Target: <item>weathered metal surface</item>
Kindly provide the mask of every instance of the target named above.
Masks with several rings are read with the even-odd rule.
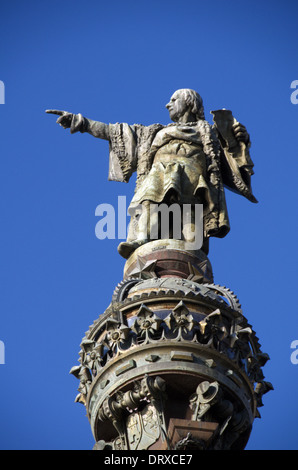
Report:
[[[271,388],[271,384],[265,381],[261,370],[269,356],[262,353],[258,339],[242,313],[238,299],[229,289],[212,284],[199,284],[190,280],[172,277],[162,278],[139,279],[135,282],[123,281],[115,290],[117,297],[123,298],[110,307],[109,316],[103,315],[91,326],[81,344],[80,367],[84,387],[80,386],[77,400],[85,404],[95,441],[106,441],[106,448],[120,449],[179,448],[242,448],[246,443],[255,417],[259,415],[258,407],[262,405],[259,390],[266,392]],[[180,436],[180,440],[169,438],[170,421],[176,419],[189,420],[193,422],[216,423],[216,431],[208,441],[189,432]],[[145,376],[154,381],[158,377],[164,384],[163,395],[155,399],[146,394],[130,408],[123,405],[125,396],[137,396],[141,389],[141,385],[134,389],[136,383],[141,383]],[[90,373],[88,385],[84,379],[86,367]],[[159,421],[149,419],[158,413]],[[80,376],[75,368],[75,375]],[[209,393],[213,386],[214,393]]]
[[[93,449],[116,450],[169,449],[244,449],[254,420],[258,416],[263,394],[273,388],[264,378],[262,369],[269,357],[261,351],[258,339],[244,316],[238,299],[228,288],[213,284],[213,271],[208,257],[210,237],[225,237],[230,229],[224,186],[256,203],[251,187],[253,164],[250,155],[250,139],[245,127],[237,121],[229,110],[212,111],[214,124],[210,125],[205,119],[202,97],[191,89],[182,89],[175,92],[166,106],[173,123],[167,125],[155,124],[147,126],[118,123],[109,125],[64,111],[52,110],[46,111],[59,116],[57,122],[72,133],[81,132],[109,141],[109,180],[128,182],[133,173],[137,172],[136,189],[128,210],[131,217],[127,240],[119,244],[118,251],[126,260],[123,279],[115,289],[110,306],[90,327],[82,341],[79,362],[71,371],[80,381],[76,401],[85,405],[96,444]],[[163,214],[152,211],[152,205],[164,204],[168,210],[168,232],[163,229]],[[199,246],[190,243],[199,225],[202,233]],[[203,208],[199,220],[196,211],[199,204]],[[187,220],[180,217],[187,205]]]
[[[109,155],[110,159],[109,180],[128,182],[133,173],[137,171],[137,180],[135,193],[128,209],[131,216],[131,221],[126,241],[119,244],[118,251],[127,260],[135,249],[150,242],[153,238],[164,239],[172,238],[189,241],[198,222],[193,216],[187,223],[182,222],[180,236],[165,234],[161,229],[162,222],[151,212],[152,204],[178,205],[182,209],[186,204],[192,207],[202,203],[204,210],[202,231],[204,240],[202,250],[207,254],[209,237],[225,237],[231,228],[226,205],[224,185],[253,202],[257,202],[251,191],[251,177],[253,173],[253,163],[250,157],[250,139],[245,127],[234,118],[230,110],[213,111],[214,122],[212,126],[205,118],[202,97],[192,89],[180,89],[175,92],[166,106],[173,123],[166,125],[156,124],[145,126],[139,124],[131,125],[125,123],[107,124],[86,118],[81,115],[57,110],[48,110],[46,112],[60,116],[56,122],[64,128],[70,128],[71,133],[79,132],[91,134],[95,137],[109,141]],[[157,227],[157,237],[152,236],[152,227]]]

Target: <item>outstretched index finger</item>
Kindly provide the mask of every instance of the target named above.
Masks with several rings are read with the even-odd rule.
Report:
[[[47,110],[44,112],[51,114],[55,114],[61,116],[67,112],[59,110],[54,110],[51,109]]]

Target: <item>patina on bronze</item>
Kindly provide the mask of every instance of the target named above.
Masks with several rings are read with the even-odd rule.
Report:
[[[174,123],[165,126],[160,124],[145,126],[139,124],[131,125],[124,123],[106,124],[88,119],[79,114],[56,110],[49,110],[45,112],[60,115],[57,121],[63,128],[70,128],[71,133],[86,132],[96,137],[109,141],[110,164],[109,180],[128,182],[133,172],[137,171],[137,181],[135,193],[128,210],[132,215],[127,241],[120,244],[118,249],[123,258],[128,258],[136,248],[150,241],[150,235],[148,227],[155,222],[150,220],[149,208],[150,203],[182,204],[204,204],[204,241],[203,250],[208,254],[208,241],[210,237],[223,237],[230,231],[230,226],[224,191],[224,185],[253,202],[257,202],[252,193],[250,180],[253,173],[253,164],[249,154],[250,140],[246,129],[227,110],[213,111],[215,125],[211,125],[205,120],[202,98],[193,90],[183,89],[175,92],[166,106]]]
[[[173,122],[167,125],[155,124],[150,126],[121,124],[106,124],[64,111],[52,110],[46,111],[59,116],[57,122],[72,133],[85,132],[109,142],[110,165],[109,180],[128,182],[133,172],[137,171],[137,182],[134,196],[130,204],[131,220],[127,240],[119,245],[118,251],[126,260],[122,281],[115,287],[110,305],[89,328],[82,341],[78,364],[69,371],[80,380],[76,401],[85,405],[95,441],[94,450],[181,450],[244,449],[250,435],[254,419],[258,417],[263,395],[274,387],[264,380],[262,368],[270,357],[263,352],[253,329],[244,316],[237,296],[228,288],[214,284],[211,264],[207,256],[210,237],[225,237],[230,229],[224,186],[256,203],[251,187],[253,164],[249,153],[250,138],[244,126],[237,121],[229,110],[212,111],[214,124],[210,125],[205,119],[202,97],[193,90],[182,89],[175,92],[166,106]],[[197,220],[191,219],[188,228],[183,227],[181,238],[159,236],[155,241],[150,238],[150,226],[161,222],[148,210],[151,204],[203,205],[203,244],[201,249],[188,250],[189,237]]]

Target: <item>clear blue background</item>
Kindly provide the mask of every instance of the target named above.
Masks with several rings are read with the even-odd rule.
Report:
[[[252,142],[251,154],[255,165],[253,190],[260,203],[256,205],[239,196],[226,192],[232,232],[223,240],[212,239],[210,253],[216,283],[230,287],[238,296],[245,314],[271,359],[264,368],[265,377],[276,389],[263,397],[262,419],[256,420],[247,449],[298,449],[297,406],[298,366],[291,363],[291,342],[298,339],[296,270],[297,262],[297,140],[298,106],[291,103],[291,81],[298,79],[297,44],[297,1],[203,1],[199,0],[95,1],[11,1],[1,5],[0,34],[1,59],[0,78],[5,84],[5,105],[0,105],[1,193],[1,257],[0,338],[5,344],[5,364],[0,366],[0,448],[5,449],[92,449],[94,441],[84,407],[74,402],[79,381],[67,373],[77,362],[80,342],[89,326],[108,306],[115,286],[122,280],[124,261],[117,253],[118,240],[99,241],[95,235],[95,208],[102,203],[117,205],[117,195],[133,196],[134,184],[108,182],[108,143],[83,134],[71,135],[55,123],[55,116],[46,115],[44,110],[50,108],[63,109],[105,122],[169,123],[168,113],[164,106],[177,88],[193,88],[203,96],[207,120],[211,121],[210,109],[228,108],[248,128]]]

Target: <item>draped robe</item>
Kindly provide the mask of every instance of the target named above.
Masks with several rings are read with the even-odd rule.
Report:
[[[146,201],[150,201],[156,203],[167,202],[167,196],[170,192],[175,194],[177,203],[188,204],[202,203],[204,208],[204,236],[224,237],[228,232],[230,228],[223,183],[220,171],[220,161],[222,149],[216,131],[207,121],[202,120],[194,123],[172,124],[165,126],[156,123],[150,126],[121,124],[109,124],[110,153],[109,180],[128,182],[133,172],[137,170],[137,182],[134,196],[130,204],[129,210]]]

